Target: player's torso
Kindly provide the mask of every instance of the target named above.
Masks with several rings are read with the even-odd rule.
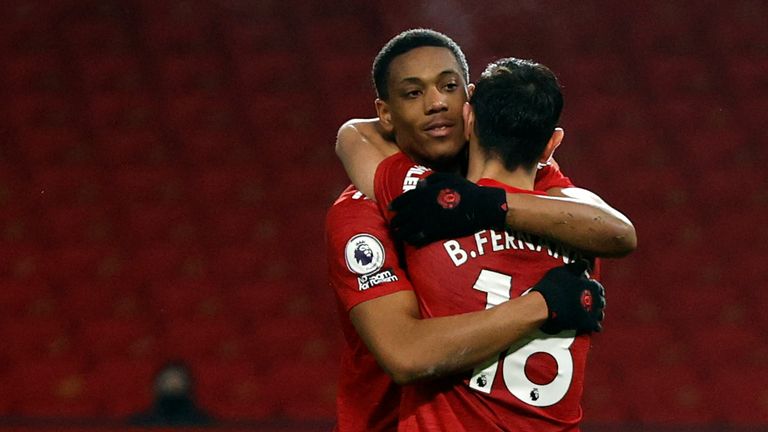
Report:
[[[545,431],[574,430],[581,417],[580,403],[589,337],[585,335],[577,335],[572,331],[549,336],[538,330],[483,366],[457,380],[455,377],[444,382],[412,386],[405,391],[403,403],[405,419],[401,430],[486,430]],[[406,248],[408,268],[424,317],[444,316],[486,309],[523,294],[544,276],[549,269],[570,261],[574,254],[558,245],[545,242],[527,234],[499,232],[487,230],[465,238],[438,242],[423,248]]]

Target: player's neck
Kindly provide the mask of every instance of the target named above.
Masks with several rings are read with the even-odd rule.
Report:
[[[535,170],[530,170],[520,167],[512,171],[506,169],[502,161],[495,158],[487,158],[479,152],[472,152],[470,156],[467,178],[471,181],[476,182],[482,178],[487,178],[492,179],[513,187],[526,190],[534,190]]]

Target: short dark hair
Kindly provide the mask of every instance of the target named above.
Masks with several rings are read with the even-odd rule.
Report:
[[[375,58],[372,70],[372,78],[377,97],[383,100],[389,100],[389,90],[387,84],[391,62],[398,56],[420,47],[442,47],[450,50],[459,64],[465,83],[469,83],[469,68],[464,54],[458,44],[445,34],[429,29],[418,28],[405,31],[392,38],[379,52]]]
[[[528,60],[513,58],[503,58],[489,64],[476,83],[475,91],[470,101],[475,113],[475,122],[474,131],[482,148],[501,159],[508,170],[514,170],[521,166],[531,168],[539,158],[558,123],[563,106],[563,99],[560,85],[554,73],[544,65]]]

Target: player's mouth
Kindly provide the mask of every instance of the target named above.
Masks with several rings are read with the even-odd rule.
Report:
[[[455,123],[452,121],[444,119],[435,119],[423,127],[424,132],[428,135],[434,138],[442,138],[450,135],[453,130]]]

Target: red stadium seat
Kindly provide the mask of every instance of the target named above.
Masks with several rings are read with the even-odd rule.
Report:
[[[30,53],[30,54],[5,57],[0,68],[0,75],[4,80],[0,87],[8,89],[10,92],[18,95],[40,93],[60,92],[66,89],[68,83],[62,66],[56,57],[46,53]]]
[[[24,193],[20,193],[23,186],[11,184],[17,180],[11,180],[7,182],[0,176],[0,194],[4,194],[10,198],[8,203],[4,205],[0,214],[0,241],[10,244],[36,241],[43,237],[40,232],[42,227],[38,214],[29,207],[22,204],[26,200],[34,198]],[[4,169],[0,166],[0,170]]]
[[[640,368],[646,365],[662,365],[667,366],[679,363],[689,358],[689,351],[674,331],[674,327],[666,324],[660,324],[661,320],[655,320],[651,322],[622,322],[622,316],[614,315],[609,315],[610,304],[606,309],[605,331],[592,337],[593,352],[603,365],[613,368],[617,371],[623,371],[630,375],[635,368]]]
[[[276,412],[285,417],[298,419],[313,420],[333,417],[335,410],[335,403],[338,362],[325,360],[316,362],[294,361],[288,360],[281,363],[265,378]],[[313,384],[307,386],[307,382]]]
[[[146,90],[147,79],[139,59],[135,56],[123,53],[114,54],[87,55],[77,61],[78,71],[86,91],[90,93],[102,93],[107,94],[141,92]]]
[[[645,71],[646,87],[652,90],[658,99],[664,99],[670,95],[683,94],[711,94],[720,89],[716,79],[710,71],[710,64],[706,57],[690,55],[684,56],[674,56],[658,55],[647,58],[644,63]]]
[[[219,248],[210,252],[211,270],[219,279],[227,283],[268,278],[281,275],[286,270],[281,258],[288,252],[280,250],[267,250],[257,243],[253,244],[231,245],[223,245]]]
[[[642,1],[627,4],[625,9],[628,17],[629,31],[624,32],[630,36],[631,47],[637,52],[648,53],[685,54],[697,54],[705,51],[702,40],[705,36],[704,29],[704,10],[696,10],[672,3],[661,3],[650,1]]]
[[[743,131],[735,128],[731,125],[721,127],[709,128],[705,126],[684,131],[676,136],[675,143],[684,153],[686,161],[692,168],[707,171],[714,169],[741,168],[748,169],[748,164],[753,163],[753,153],[750,145],[751,137]]]
[[[16,139],[17,146],[29,162],[35,164],[49,163],[54,164],[59,164],[63,162],[80,162],[90,160],[93,155],[93,146],[83,135],[79,130],[68,127],[60,128],[50,128],[23,129],[17,134]]]
[[[210,49],[214,44],[216,34],[213,27],[213,19],[215,7],[211,4],[204,4],[198,3],[192,4],[181,1],[174,1],[158,3],[151,1],[141,1],[141,7],[146,17],[144,32],[148,47],[153,51],[166,52],[192,52]]]
[[[264,1],[250,5],[243,11],[237,11],[235,16],[228,19],[228,25],[223,28],[226,35],[226,41],[236,60],[240,58],[249,58],[255,54],[267,56],[293,51],[299,46],[300,33],[291,30],[287,23],[291,22],[283,14],[288,11],[282,3],[275,6],[276,0],[270,2]],[[268,8],[273,5],[277,10],[272,10],[262,13],[255,9],[261,7]],[[243,14],[255,14],[255,16],[242,19]]]
[[[172,166],[130,166],[122,167],[111,174],[117,192],[123,202],[142,204],[181,204],[187,200],[189,192],[186,188],[186,179],[183,171]]]
[[[210,166],[196,172],[192,181],[195,186],[196,195],[200,203],[217,206],[224,204],[251,206],[257,206],[262,203],[266,187],[266,183],[263,178],[263,173],[254,166]]]
[[[245,322],[253,323],[258,326],[264,319],[263,317],[281,318],[290,314],[293,303],[298,301],[296,294],[292,289],[286,289],[286,285],[277,281],[269,282],[254,282],[244,281],[227,290],[227,300],[230,308],[238,318]]]
[[[286,305],[286,308],[301,308],[302,313],[285,317],[277,322],[267,316],[254,314],[249,329],[249,337],[244,341],[247,358],[258,358],[267,367],[282,364],[285,359],[292,359],[296,361],[319,362],[332,357],[332,349],[336,347],[337,328],[322,321],[316,317],[308,318],[315,314],[309,300],[298,295],[294,295]],[[322,311],[335,319],[335,310]],[[270,348],[265,352],[265,346]]]
[[[205,409],[209,410],[217,418],[225,420],[251,420],[265,418],[273,414],[272,409],[273,401],[265,378],[269,371],[254,367],[253,361],[247,360],[235,362],[212,361],[192,361],[192,371],[197,381],[196,392],[200,405]]]
[[[334,55],[343,54],[357,57],[360,63],[370,63],[363,60],[366,56],[370,56],[375,45],[372,41],[370,28],[363,15],[347,14],[334,14],[326,19],[311,19],[303,33],[306,39],[306,43],[309,48],[309,54],[320,60],[330,54]],[[327,9],[327,5],[323,4],[323,9]],[[368,77],[364,73],[363,77]]]
[[[296,76],[301,77],[306,73],[305,66],[307,59],[293,51],[286,50],[266,53],[256,52],[247,52],[235,59],[234,69],[236,76],[238,89],[245,91],[247,95],[259,95],[266,92],[279,95],[284,91],[294,91],[298,87],[307,87],[303,82],[297,82]]]
[[[230,316],[226,308],[225,302],[222,298],[222,288],[217,282],[205,280],[196,281],[174,280],[168,280],[154,283],[149,286],[149,294],[156,316],[164,320],[179,319],[201,319],[224,318]]]
[[[95,139],[95,145],[99,160],[108,166],[119,167],[126,165],[169,165],[175,158],[173,145],[162,138],[157,131],[132,129],[117,131],[106,129],[97,132]]]
[[[64,96],[53,93],[21,93],[8,99],[6,107],[3,113],[7,122],[12,126],[23,129],[43,128],[61,131],[79,123],[81,115],[74,102]]]
[[[55,296],[50,287],[46,284],[41,282],[21,281],[3,278],[0,278],[0,309],[4,314],[3,319],[8,319],[32,317],[41,315],[46,316],[52,314],[57,305]]]
[[[0,329],[4,342],[2,346],[2,357],[12,363],[36,363],[46,360],[65,359],[70,357],[73,352],[70,331],[65,322],[57,318],[51,317],[20,317],[12,320],[4,320],[0,325]]]
[[[708,377],[710,387],[717,390],[714,394],[714,401],[713,405],[715,420],[720,423],[732,425],[734,427],[746,427],[759,428],[768,423],[768,391],[763,383],[768,382],[768,372],[762,364],[754,367],[728,367],[713,369]]]
[[[562,122],[566,130],[586,131],[598,131],[613,128],[626,128],[635,129],[647,126],[646,120],[647,116],[643,102],[635,95],[625,96],[594,93],[588,96],[571,99],[567,108],[563,113]]]
[[[15,402],[14,413],[18,415],[47,418],[80,418],[95,415],[97,410],[95,402],[90,396],[80,363],[74,360],[48,360],[17,364],[11,371],[11,385],[10,392],[15,395]]]
[[[764,347],[760,332],[754,330],[753,326],[746,323],[724,323],[715,321],[707,325],[707,329],[704,333],[700,327],[688,333],[692,338],[695,357],[706,370],[710,373],[725,369],[732,369],[750,368],[764,363],[768,354],[768,348]],[[728,292],[729,297],[734,295]]]
[[[88,204],[49,206],[46,210],[44,220],[45,236],[48,241],[60,245],[66,244],[103,243],[115,240],[114,218],[109,207],[104,202],[97,204]]]
[[[236,112],[230,99],[217,93],[207,94],[185,92],[173,97],[169,97],[165,108],[169,125],[178,131],[199,130],[224,130],[235,128],[239,121],[239,113]]]
[[[209,319],[205,320],[181,317],[168,317],[169,321],[164,324],[166,328],[161,340],[164,357],[197,360],[205,359],[222,360],[241,358],[243,350],[239,329],[235,324],[227,320],[219,319]]]
[[[64,286],[60,286],[58,291],[59,297],[60,309],[62,316],[76,323],[86,317],[90,320],[123,319],[146,319],[150,312],[148,302],[142,289],[128,276],[116,278],[111,278],[103,280],[96,280],[89,278],[74,279]]]
[[[281,216],[262,208],[226,205],[208,209],[205,224],[208,236],[207,241],[216,246],[233,245],[255,245],[260,248],[276,249],[279,245],[279,224]]]
[[[47,251],[43,268],[43,272],[50,280],[61,282],[85,278],[104,279],[114,276],[121,271],[119,263],[122,262],[122,253],[112,245],[86,245],[66,244],[59,248],[51,249]]]
[[[159,109],[157,98],[144,93],[132,93],[128,95],[114,94],[95,94],[90,97],[88,103],[88,123],[92,128],[101,133],[108,131],[112,133],[123,130],[156,128],[160,122]]]
[[[598,358],[596,359],[594,353],[590,352],[589,364],[582,399],[585,423],[610,424],[619,424],[630,418],[630,399],[623,389],[624,376],[616,372],[614,368],[609,368]]]
[[[747,99],[752,97],[755,93],[764,94],[768,91],[768,56],[760,57],[741,54],[741,52],[736,52],[726,57],[727,66],[726,73],[727,83],[729,87],[736,91],[735,95],[737,99]]]
[[[104,361],[112,359],[142,359],[151,358],[156,352],[156,339],[151,328],[146,321],[138,318],[105,318],[103,319],[92,319],[85,325],[81,326],[76,337],[80,352],[89,359],[97,361]]]
[[[21,281],[31,281],[42,280],[43,275],[41,271],[43,259],[43,253],[38,245],[31,242],[21,242],[12,244],[0,243],[0,277]]]
[[[768,53],[768,44],[765,40],[765,30],[761,18],[767,12],[764,3],[759,1],[745,1],[734,4],[729,7],[722,7],[718,12],[719,19],[713,20],[710,30],[710,39],[721,55],[731,55],[735,53],[757,57],[765,57]]]
[[[120,12],[120,8],[115,8],[117,13],[107,14],[90,17],[80,17],[76,21],[64,26],[64,33],[63,37],[69,48],[77,57],[87,57],[96,54],[115,54],[133,51],[136,46],[130,27],[128,19],[114,15]]]
[[[186,248],[182,245],[177,246],[160,243],[150,243],[135,251],[126,264],[126,273],[134,275],[139,280],[146,282],[172,280],[180,278],[188,278],[195,279],[205,276],[207,269],[205,257],[196,250]]]
[[[735,115],[718,96],[695,94],[688,95],[667,95],[663,100],[664,102],[657,105],[659,126],[681,133],[699,128],[703,125],[714,129],[721,128],[726,128],[734,124]]]
[[[93,398],[98,404],[100,417],[113,418],[124,418],[148,408],[152,402],[152,391],[154,375],[158,366],[155,361],[143,360],[139,361],[124,359],[106,359],[98,362],[95,367],[86,374],[86,379]]]
[[[168,203],[148,204],[134,205],[127,209],[123,235],[132,243],[138,246],[149,245],[156,243],[166,243],[170,245],[194,245],[196,240],[200,237],[199,229],[188,208],[180,204]]]
[[[203,170],[208,166],[223,165],[227,167],[245,166],[256,167],[259,172],[263,162],[263,156],[259,148],[238,128],[230,128],[228,129],[200,129],[179,131],[179,140],[184,149],[184,155],[194,167],[193,175]]]
[[[574,59],[570,60],[559,69],[558,78],[561,83],[567,90],[566,96],[569,100],[576,95],[586,97],[591,94],[629,94],[638,84],[630,72],[625,59],[615,54],[601,53],[593,55],[581,55]]]
[[[630,401],[633,417],[648,423],[659,425],[694,424],[705,424],[713,419],[712,403],[710,399],[711,391],[711,386],[706,384],[696,373],[690,364],[672,367],[641,366],[634,369],[625,378],[626,395]]]
[[[159,66],[163,89],[174,95],[183,95],[225,93],[228,82],[227,72],[224,68],[222,56],[209,54],[192,56],[186,55],[169,55],[161,57]]]

